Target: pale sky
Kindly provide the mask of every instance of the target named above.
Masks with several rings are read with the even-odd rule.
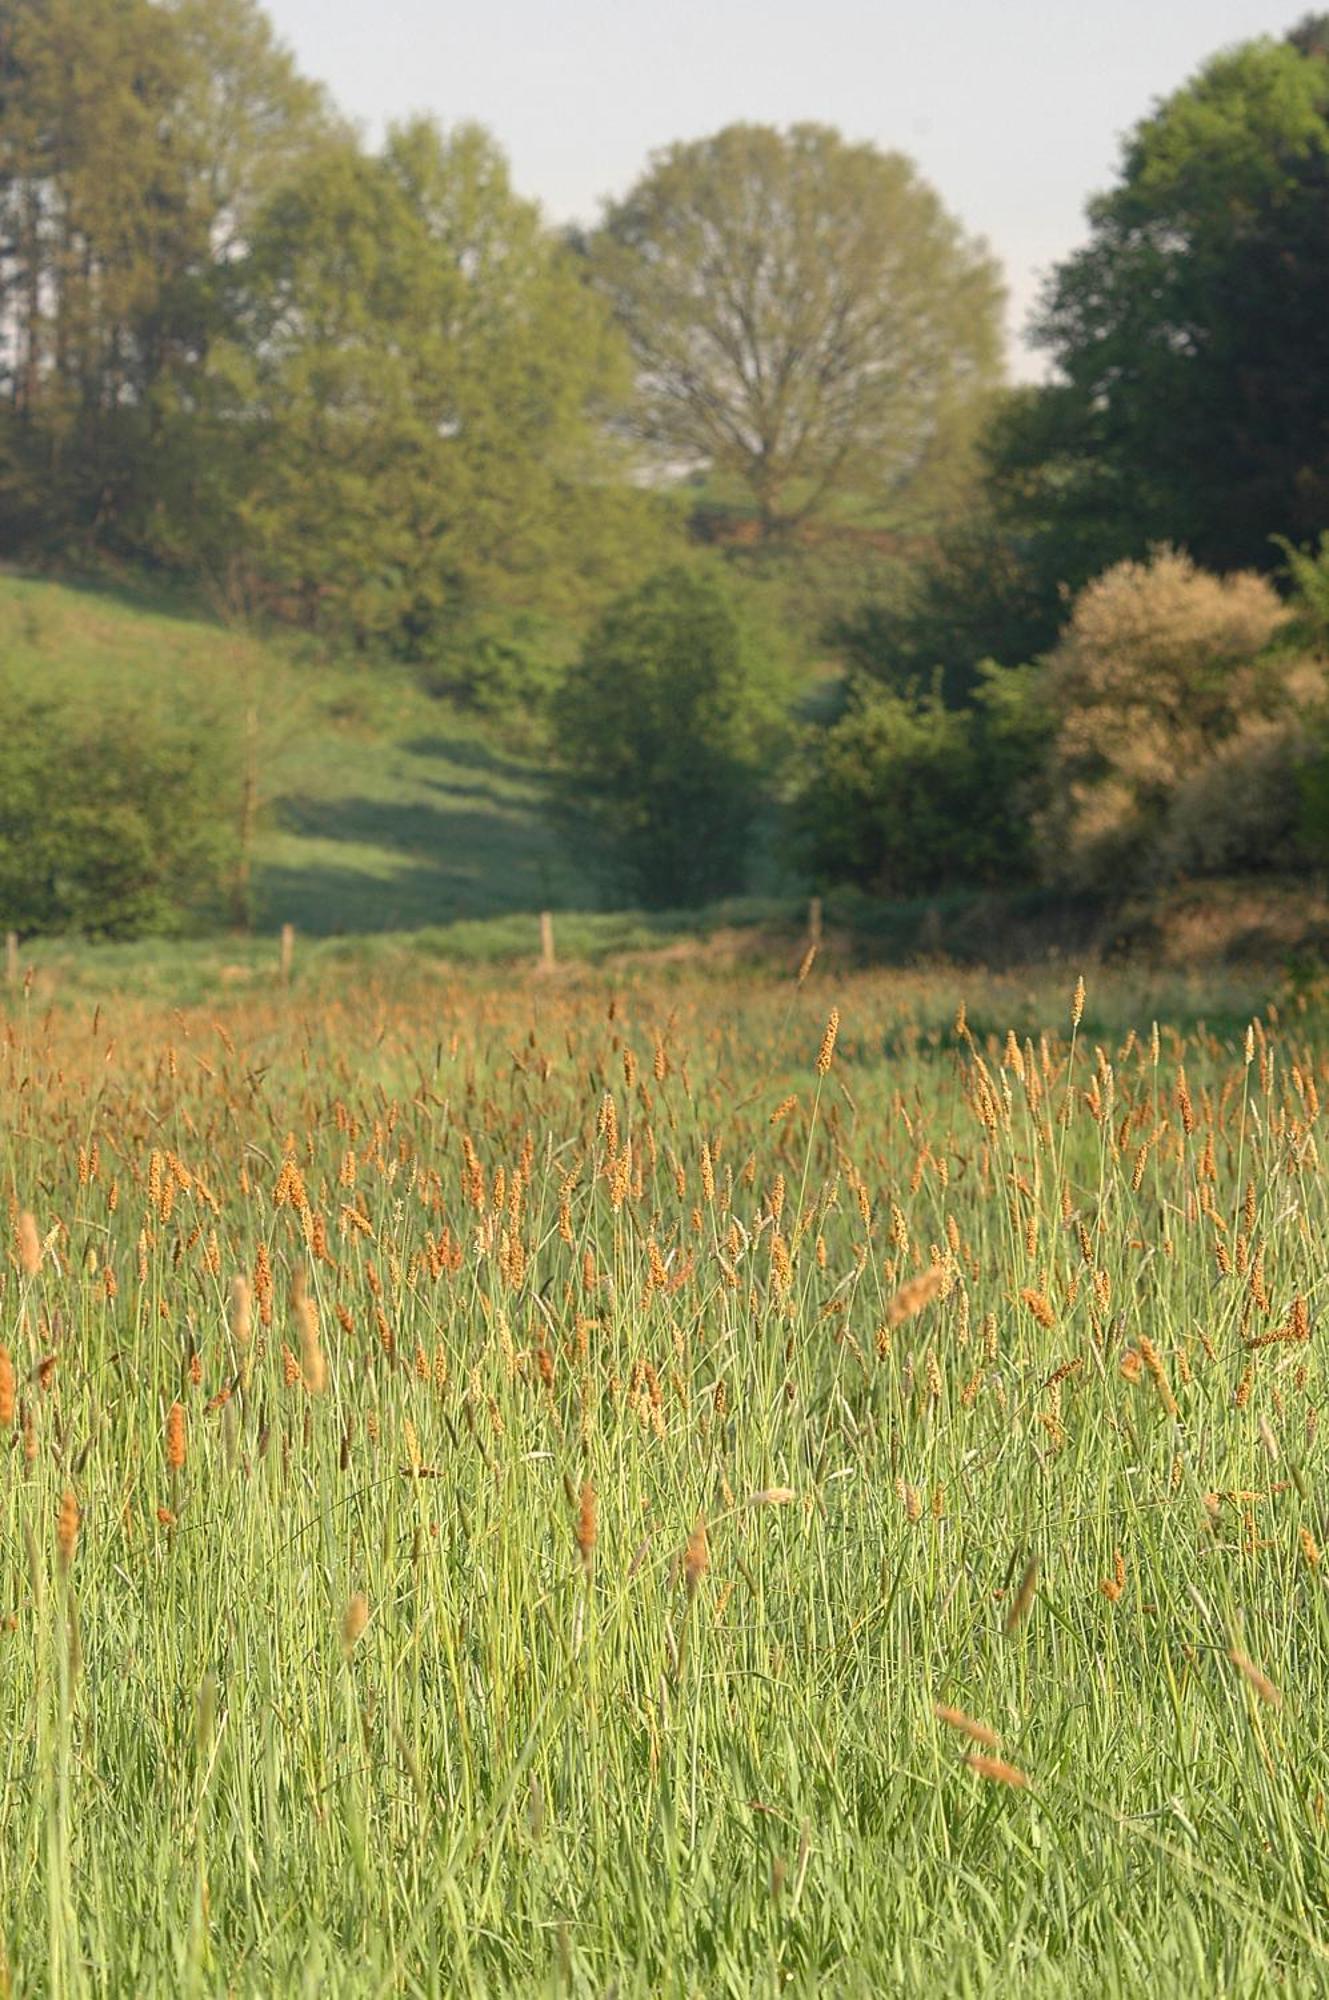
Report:
[[[624,193],[656,147],[743,119],[784,125],[804,118],[835,125],[848,137],[908,153],[969,232],[984,236],[1003,265],[1010,291],[1011,363],[1018,376],[1039,372],[1018,336],[1046,269],[1084,238],[1084,200],[1112,180],[1122,134],[1216,49],[1261,34],[1281,34],[1313,7],[1308,0],[1047,0],[599,0],[267,0],[268,11],[305,72],[323,80],[373,141],[389,120],[425,110],[448,124],[475,119],[490,129],[509,157],[518,191],[539,200],[552,222],[595,222],[603,199]]]

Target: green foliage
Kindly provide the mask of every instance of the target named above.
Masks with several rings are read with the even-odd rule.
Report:
[[[1282,538],[1277,541],[1285,556],[1285,573],[1291,588],[1291,604],[1295,630],[1303,642],[1322,654],[1329,654],[1329,529],[1321,534],[1318,547],[1299,548]]]
[[[860,678],[840,719],[810,742],[806,777],[794,809],[794,825],[817,880],[853,882],[884,895],[908,896],[977,883],[1008,883],[1027,878],[1032,864],[1030,813],[1038,793],[1047,729],[1037,669],[1002,669],[987,661],[978,670],[974,703],[964,711],[946,706],[938,689],[900,694]]]
[[[669,553],[669,523],[657,500],[632,484],[607,422],[629,389],[627,351],[574,255],[513,192],[502,155],[478,128],[443,135],[425,119],[391,130],[380,154],[367,154],[296,71],[252,0],[15,0],[0,47],[0,194],[6,334],[0,364],[0,526],[12,548],[145,555],[227,583],[252,604],[363,645],[422,660],[456,651],[463,626],[485,616],[567,620],[574,628]]]
[[[8,722],[0,738],[0,926],[24,933],[75,932],[90,936],[125,938],[180,929],[192,919],[216,915],[236,861],[239,779],[232,749],[220,728],[163,717],[144,704],[122,703],[92,712],[30,693],[11,674],[0,692]]]
[[[658,154],[630,194],[611,207],[591,252],[593,275],[630,337],[638,369],[637,426],[668,463],[699,462],[745,491],[765,531],[785,531],[814,515],[833,516],[848,500],[879,515],[935,518],[965,485],[974,428],[999,373],[1001,288],[995,267],[983,247],[968,239],[906,158],[847,142],[827,127],[803,123],[785,130],[735,124],[704,140],[675,145]]]
[[[462,619],[431,645],[420,674],[428,691],[457,701],[486,718],[509,738],[539,741],[545,736],[550,704],[579,649],[575,629],[568,623],[528,613],[489,609]]]
[[[235,276],[238,336],[226,358],[234,428],[246,439],[246,481],[236,505],[236,531],[273,600],[309,625],[424,659],[454,653],[468,621],[493,609],[514,617],[577,617],[634,578],[659,532],[654,503],[618,478],[618,457],[598,420],[624,377],[624,358],[603,308],[582,284],[574,259],[543,230],[536,208],[513,195],[503,159],[482,132],[468,127],[447,136],[425,120],[393,131],[378,160],[347,147],[286,184],[261,215],[244,268]]]
[[[787,697],[776,646],[719,571],[675,564],[657,573],[607,611],[554,703],[555,738],[563,764],[562,799],[574,828],[591,833],[606,876],[654,908],[693,904],[743,887],[752,833]]]
[[[1323,19],[1310,18],[1281,44],[1263,40],[1226,52],[1142,122],[1127,143],[1118,186],[1090,206],[1091,240],[1053,275],[1038,328],[1058,372],[1046,386],[1016,389],[1001,400],[980,444],[981,494],[963,521],[945,530],[901,601],[875,597],[842,620],[838,635],[852,665],[902,692],[927,687],[938,667],[947,701],[966,701],[978,661],[989,656],[1011,666],[1053,646],[1074,594],[1111,566],[1167,540],[1217,569],[1274,566],[1277,533],[1304,539],[1320,532],[1329,509],[1324,440],[1329,424],[1329,379],[1320,361],[1329,306],[1329,74]]]
[[[289,160],[317,143],[329,123],[319,92],[298,80],[253,0],[185,0],[170,7],[144,0],[13,0],[0,43],[0,226],[4,242],[3,416],[0,420],[0,520],[11,545],[97,546],[175,554],[205,532],[214,476],[201,451],[206,356],[224,321],[221,274],[262,193]]]
[[[1329,381],[1322,363],[1329,288],[1329,63],[1311,23],[1289,42],[1258,41],[1221,53],[1139,125],[1127,143],[1119,185],[1090,206],[1091,241],[1060,267],[1049,290],[1039,332],[1062,377],[1044,400],[1051,419],[1043,463],[1063,468],[1057,484],[1093,515],[1102,534],[1100,564],[1164,538],[1185,545],[1199,562],[1218,569],[1272,566],[1271,533],[1302,539],[1319,532],[1329,512]]]

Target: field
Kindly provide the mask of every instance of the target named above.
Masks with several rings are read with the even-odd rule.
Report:
[[[194,1007],[15,999],[4,1027],[5,1353],[0,1363],[0,1984],[15,1994],[1299,1993],[1329,1990],[1325,1519],[1317,1432],[1327,1195],[1319,1132],[1329,1053],[1316,995],[1201,994],[1095,981],[1081,1015],[1070,981],[834,974],[600,969],[543,981],[433,975]]]

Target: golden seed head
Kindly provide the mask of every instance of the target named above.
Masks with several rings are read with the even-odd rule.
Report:
[[[57,1521],[57,1543],[62,1567],[68,1569],[72,1564],[76,1553],[79,1529],[79,1510],[75,1494],[67,1488],[62,1498]]]
[[[295,1312],[301,1342],[301,1371],[306,1389],[311,1395],[322,1395],[327,1385],[327,1365],[320,1341],[317,1317],[313,1302],[307,1295],[302,1295],[296,1303]]]
[[[232,1337],[238,1347],[243,1349],[250,1342],[252,1327],[252,1300],[249,1282],[243,1275],[237,1274],[232,1278],[230,1291],[229,1322]]]
[[[939,1721],[987,1749],[996,1750],[1000,1744],[999,1734],[987,1725],[976,1720],[959,1708],[937,1703],[932,1710]]]
[[[710,1566],[709,1544],[705,1517],[700,1517],[689,1537],[684,1556],[684,1576],[689,1597],[694,1595],[700,1581]]]
[[[26,1277],[35,1276],[42,1262],[42,1245],[35,1218],[29,1210],[23,1210],[19,1215],[17,1223],[17,1251],[20,1268]]]
[[[348,1657],[364,1633],[369,1619],[369,1608],[366,1594],[357,1591],[347,1602],[342,1619],[342,1640],[344,1649]]]
[[[838,1008],[833,1006],[827,1021],[816,1063],[816,1073],[819,1078],[824,1078],[830,1070],[838,1032],[840,1017]]]
[[[589,1477],[581,1486],[576,1537],[577,1545],[583,1565],[589,1572],[598,1535],[598,1507],[596,1491]]]
[[[187,1456],[185,1410],[178,1400],[173,1402],[168,1413],[166,1428],[166,1457],[168,1466],[174,1473],[184,1468]]]
[[[887,1305],[887,1322],[893,1329],[923,1310],[940,1295],[946,1280],[946,1268],[940,1264],[934,1264],[899,1287]]]
[[[1229,1651],[1229,1660],[1251,1687],[1258,1697],[1269,1706],[1278,1707],[1282,1701],[1281,1691],[1244,1652],[1234,1648]]]
[[[975,1753],[967,1756],[964,1760],[969,1769],[988,1781],[1003,1784],[1013,1788],[1024,1788],[1028,1782],[1026,1774],[1017,1767],[1000,1758]]]

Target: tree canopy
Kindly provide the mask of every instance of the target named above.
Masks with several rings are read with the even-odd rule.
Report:
[[[1035,411],[1044,466],[1059,466],[1059,488],[1101,525],[1104,560],[1124,552],[1111,544],[1126,523],[1137,553],[1150,541],[1171,539],[1216,568],[1276,564],[1272,535],[1308,540],[1329,520],[1329,376],[1323,363],[1329,307],[1329,60],[1324,22],[1311,19],[1284,41],[1258,40],[1219,54],[1137,126],[1125,147],[1119,183],[1090,206],[1091,239],[1054,273],[1036,333],[1057,367],[1057,380]]]
[[[784,704],[780,653],[722,571],[710,566],[669,565],[608,607],[560,692],[554,711],[567,823],[579,843],[589,835],[606,877],[651,907],[681,906],[742,888],[748,873],[750,837]]]
[[[594,276],[631,340],[638,371],[637,429],[669,462],[704,466],[740,484],[768,533],[845,505],[896,516],[945,498],[1000,369],[1002,290],[995,266],[983,246],[967,238],[905,157],[848,142],[823,125],[799,124],[785,131],[735,124],[707,139],[668,147],[623,200],[611,206],[592,246]]]
[[[480,614],[579,620],[662,559],[660,505],[633,483],[608,419],[631,387],[626,345],[573,253],[513,189],[500,149],[476,127],[445,133],[423,118],[392,130],[379,153],[367,152],[296,69],[255,0],[17,0],[0,14],[0,525],[11,548],[108,548],[217,576],[243,571],[245,601],[425,656]]]

